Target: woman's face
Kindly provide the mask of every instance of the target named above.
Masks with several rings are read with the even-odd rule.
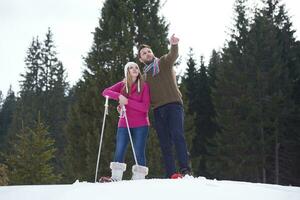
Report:
[[[140,72],[138,65],[132,65],[134,64],[130,65],[128,68],[129,74],[133,79],[136,79],[138,76]]]

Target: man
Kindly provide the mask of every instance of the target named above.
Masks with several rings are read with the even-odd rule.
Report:
[[[159,140],[161,149],[163,156],[166,173],[166,178],[175,178],[182,177],[185,175],[191,175],[191,169],[188,163],[188,154],[187,147],[184,136],[184,128],[183,124],[184,118],[183,104],[182,97],[177,85],[176,76],[175,72],[173,68],[175,62],[178,57],[178,46],[179,38],[175,37],[173,33],[170,39],[171,47],[169,53],[160,58],[156,58],[153,53],[150,46],[146,45],[141,45],[138,50],[138,55],[140,62],[144,63],[144,75],[147,83],[149,84],[150,88],[151,103],[154,109],[154,121],[155,127]],[[176,169],[175,160],[173,153],[173,144],[175,148],[180,170],[178,174]]]

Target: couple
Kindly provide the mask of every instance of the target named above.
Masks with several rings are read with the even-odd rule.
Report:
[[[171,47],[169,53],[157,59],[148,45],[141,45],[138,51],[138,56],[141,63],[145,64],[144,69],[144,79],[137,64],[133,62],[129,62],[125,65],[124,72],[125,76],[124,80],[119,82],[103,91],[102,95],[118,101],[121,107],[125,105],[131,135],[133,142],[138,165],[132,166],[132,179],[144,179],[148,172],[146,165],[145,152],[146,141],[148,136],[149,126],[148,112],[150,105],[150,95],[151,97],[151,103],[154,108],[154,119],[155,127],[159,140],[161,149],[163,156],[166,174],[166,178],[176,178],[181,177],[187,174],[191,176],[191,169],[188,163],[188,154],[187,147],[184,136],[183,117],[183,104],[180,91],[177,86],[175,73],[173,66],[178,56],[178,45],[179,39],[173,35],[170,39]],[[126,165],[124,162],[126,148],[129,142],[129,137],[125,119],[122,116],[119,121],[116,139],[116,147],[114,161],[109,164],[112,172],[111,177],[102,177],[99,182],[106,182],[122,180],[123,173],[126,169]],[[176,153],[180,169],[178,174],[175,164],[175,159],[173,155],[173,144],[175,145]]]

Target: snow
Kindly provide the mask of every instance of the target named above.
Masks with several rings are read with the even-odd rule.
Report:
[[[105,200],[121,200],[125,199],[136,200],[162,200],[160,199],[181,200],[191,199],[200,200],[300,200],[300,187],[274,185],[266,184],[231,181],[208,180],[203,177],[194,178],[190,177],[189,178],[177,179],[158,179],[136,180],[135,181],[127,180],[119,182],[105,183],[96,183],[80,182],[76,181],[74,184],[66,185],[45,185],[11,186],[4,186],[0,187],[0,200],[72,200],[86,200],[90,199]]]

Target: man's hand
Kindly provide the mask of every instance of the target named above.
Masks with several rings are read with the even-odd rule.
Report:
[[[177,45],[179,42],[179,38],[175,37],[175,34],[173,34],[170,39],[170,44],[173,45]]]
[[[119,103],[121,106],[129,104],[128,103],[128,99],[122,95],[120,95],[119,98]]]

